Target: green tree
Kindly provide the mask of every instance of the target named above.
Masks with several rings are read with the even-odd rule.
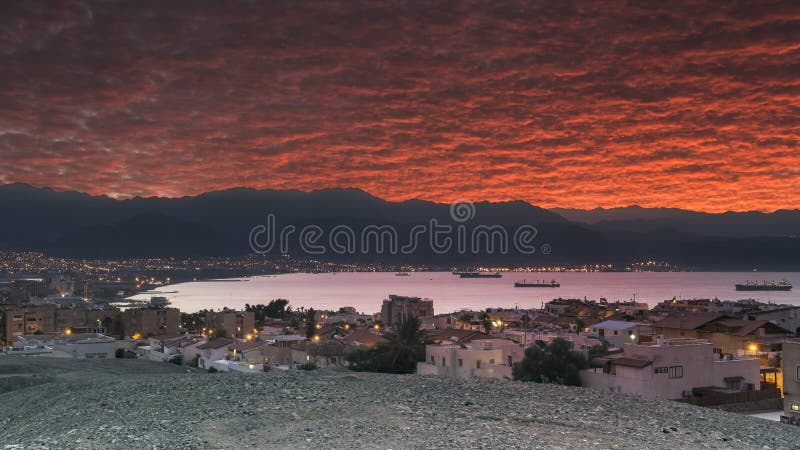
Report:
[[[310,308],[304,313],[303,317],[305,329],[306,338],[311,339],[316,332],[315,311],[313,308]]]
[[[420,330],[421,322],[417,317],[408,317],[396,326],[396,331],[385,336],[390,341],[372,349],[355,350],[346,358],[352,370],[359,371],[394,373],[415,373],[417,362],[424,361],[426,340],[424,331]]]
[[[589,348],[588,353],[588,360],[590,361],[595,358],[601,357],[607,354],[608,350],[608,344],[604,342],[601,344],[595,345]]]
[[[543,349],[536,345],[532,345],[527,348],[523,360],[513,365],[512,373],[515,380],[542,383],[549,383],[573,386],[581,386],[579,371],[588,367],[588,362],[585,356],[579,352],[572,351],[570,342],[559,338],[554,340]]]

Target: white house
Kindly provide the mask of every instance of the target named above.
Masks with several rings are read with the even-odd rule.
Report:
[[[591,334],[595,336],[602,341],[606,342],[611,346],[621,348],[628,343],[638,343],[640,336],[644,334],[649,335],[653,335],[653,327],[648,324],[643,324],[636,322],[632,322],[612,320],[607,320],[590,326]]]
[[[444,376],[454,378],[511,378],[513,363],[521,361],[524,355],[524,349],[522,345],[507,339],[482,339],[472,341],[467,344],[453,344],[431,345],[426,346],[426,361],[417,363],[417,373],[423,375]]]
[[[733,391],[760,390],[760,365],[758,359],[723,357],[713,352],[713,346],[709,341],[698,339],[675,339],[665,340],[661,337],[653,344],[625,344],[623,353],[604,358],[597,358],[592,361],[593,368],[581,372],[582,386],[625,394],[634,394],[645,398],[673,400],[691,396],[693,388],[717,387]]]
[[[67,334],[55,336],[37,335],[22,336],[17,340],[16,345],[20,347],[31,347],[46,346],[63,354],[65,353],[77,358],[88,359],[98,358],[99,359],[111,359],[115,358],[116,346],[113,338],[101,334],[91,333],[85,333],[81,334]]]
[[[206,369],[211,368],[213,361],[224,360],[231,346],[237,342],[235,340],[227,338],[214,338],[196,347],[199,356],[198,361],[198,368]]]

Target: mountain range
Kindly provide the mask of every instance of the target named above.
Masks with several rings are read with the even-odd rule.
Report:
[[[251,251],[248,238],[253,227],[267,224],[267,214],[274,214],[278,231],[291,224],[298,230],[313,224],[328,236],[335,227],[346,224],[358,235],[369,225],[389,225],[398,230],[401,246],[408,240],[414,225],[428,224],[431,219],[456,228],[462,225],[468,237],[477,225],[501,225],[510,235],[521,226],[536,226],[537,233],[534,242],[538,251],[531,255],[517,252],[511,244],[509,253],[489,252],[434,251],[425,244],[408,254],[389,254],[372,251],[344,254],[309,255],[299,246],[297,238],[288,240],[290,254],[342,261],[427,263],[457,265],[487,263],[518,265],[625,263],[640,260],[661,260],[689,268],[709,270],[799,270],[800,262],[800,210],[783,210],[772,213],[736,212],[717,214],[662,208],[652,209],[637,207],[586,210],[541,208],[522,201],[506,202],[475,202],[472,217],[463,223],[452,219],[450,205],[419,200],[388,202],[357,189],[330,189],[308,192],[240,188],[211,192],[194,197],[117,199],[74,192],[62,192],[20,184],[0,185],[0,250],[38,250],[52,255],[75,257],[214,256],[244,255]]]

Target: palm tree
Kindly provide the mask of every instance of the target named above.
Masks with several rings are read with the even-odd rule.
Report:
[[[395,332],[385,336],[389,341],[385,346],[389,362],[389,367],[392,372],[401,373],[413,373],[416,368],[416,362],[424,360],[425,353],[425,335],[424,331],[420,329],[421,324],[421,320],[413,316],[409,316],[400,322],[397,326]]]
[[[521,320],[523,327],[525,335],[524,336],[524,341],[523,345],[527,345],[527,335],[530,322],[530,317],[526,312],[521,318]]]

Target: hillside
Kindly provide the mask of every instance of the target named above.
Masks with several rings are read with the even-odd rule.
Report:
[[[652,402],[583,389],[502,381],[458,381],[426,377],[353,373],[332,370],[248,375],[184,373],[176,366],[138,361],[113,361],[97,362],[0,356],[0,375],[17,379],[0,391],[0,443],[23,448],[352,448],[768,448],[796,448],[800,438],[800,429],[773,422],[670,402]],[[20,380],[39,378],[34,384]]]
[[[7,211],[7,220],[0,221],[0,250],[36,250],[55,256],[82,258],[121,258],[147,256],[177,257],[194,256],[236,256],[251,253],[249,235],[254,226],[266,226],[268,214],[274,214],[276,235],[288,225],[296,230],[286,239],[288,252],[293,256],[342,262],[445,265],[505,265],[509,266],[612,263],[622,266],[641,260],[659,260],[696,270],[800,270],[800,212],[792,211],[710,214],[676,210],[649,210],[641,208],[598,210],[606,219],[584,224],[585,215],[556,210],[571,219],[525,202],[477,202],[468,221],[459,223],[451,217],[450,205],[417,200],[389,202],[357,189],[328,189],[309,192],[264,190],[239,188],[180,198],[137,198],[123,200],[16,184],[0,186],[0,211]],[[332,231],[345,225],[359,237],[368,227],[385,226],[395,230],[399,249],[410,243],[413,229],[422,225],[426,231],[412,252],[380,252],[373,246],[343,253],[334,251],[329,244]],[[453,227],[447,237],[455,240],[457,227],[464,225],[466,242],[478,226],[501,226],[509,244],[507,253],[486,250],[486,239],[461,252],[455,244],[444,250],[431,248],[431,221]],[[323,254],[309,251],[300,242],[300,231],[310,226],[321,230],[320,242],[327,251]],[[517,229],[535,226],[534,254],[519,251],[513,244]],[[278,244],[269,250],[274,256],[280,253]]]

